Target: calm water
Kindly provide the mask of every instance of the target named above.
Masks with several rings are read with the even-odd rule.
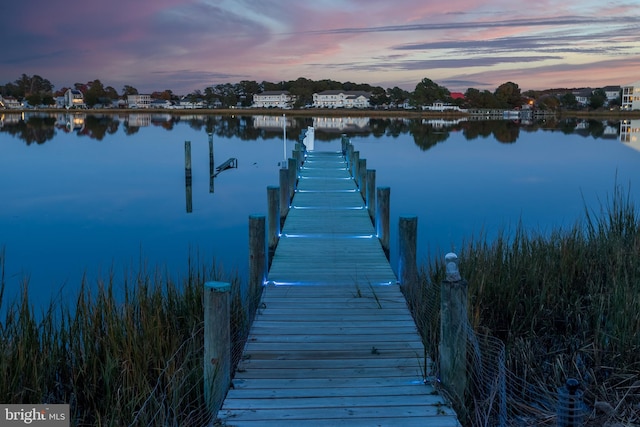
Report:
[[[5,301],[16,296],[22,282],[28,279],[31,299],[37,305],[56,295],[71,299],[85,273],[91,283],[113,271],[117,280],[145,265],[177,279],[186,273],[189,258],[219,262],[227,271],[238,271],[244,278],[248,263],[248,215],[266,213],[266,186],[278,184],[280,163],[289,155],[302,129],[316,126],[316,150],[339,150],[341,133],[348,134],[369,169],[376,169],[378,186],[391,186],[392,261],[395,265],[398,216],[417,215],[419,234],[419,262],[459,247],[463,241],[484,232],[490,237],[502,228],[512,228],[520,221],[533,230],[544,232],[558,226],[570,226],[583,215],[585,204],[595,210],[611,196],[616,182],[630,191],[636,203],[640,178],[640,153],[636,145],[620,142],[620,122],[581,121],[524,123],[498,122],[425,123],[421,121],[344,118],[287,119],[287,143],[283,143],[283,117],[147,116],[4,116],[0,133],[0,246],[5,252]],[[209,133],[212,137],[215,167],[231,157],[237,158],[238,168],[221,172],[210,187]],[[190,213],[185,188],[185,141],[191,141],[193,179]]]

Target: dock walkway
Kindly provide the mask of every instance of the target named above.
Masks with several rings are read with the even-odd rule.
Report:
[[[376,236],[369,214],[341,153],[309,152],[298,177],[299,181],[268,276],[268,281],[240,363],[218,417],[222,425],[240,427],[275,426],[279,427],[334,426],[460,426],[455,413],[447,403],[425,379],[430,363],[395,276]]]

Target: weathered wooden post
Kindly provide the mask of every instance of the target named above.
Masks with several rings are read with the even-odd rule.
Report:
[[[354,147],[353,144],[352,145],[350,141],[347,141],[346,146],[346,157],[348,169],[350,169],[353,156]]]
[[[375,224],[375,212],[376,206],[375,191],[376,171],[371,169],[367,169],[366,188],[366,203],[368,210],[368,212],[373,224]]]
[[[358,187],[360,191],[361,195],[366,203],[366,159],[359,159],[358,168],[358,175],[357,179]]]
[[[353,151],[352,156],[351,168],[350,171],[353,178],[357,181],[358,176],[359,156],[359,151]]]
[[[221,406],[230,385],[231,367],[230,307],[230,284],[223,282],[204,282],[204,387],[205,401],[214,419]]]
[[[268,186],[267,189],[268,215],[268,265],[270,261],[277,245],[280,233],[280,188],[276,186]]]
[[[467,371],[466,367],[467,349],[466,350],[468,321],[467,314],[467,292],[468,284],[461,276],[458,269],[458,256],[452,252],[445,255],[446,277],[441,284],[441,290],[439,360],[440,375],[443,384],[456,399],[463,401],[467,383]]]
[[[294,197],[296,187],[298,170],[296,160],[293,158],[289,158],[288,161],[289,183],[289,201]]]
[[[409,301],[413,301],[414,289],[417,283],[418,274],[417,273],[417,261],[416,257],[417,249],[417,216],[401,216],[399,219],[399,245],[398,276],[402,290],[407,294]]]
[[[279,172],[280,196],[280,226],[282,227],[285,219],[288,213],[290,200],[289,197],[289,173],[288,169],[283,167]]]
[[[347,149],[347,145],[349,141],[349,140],[346,134],[341,134],[341,151],[343,155],[346,155]]]
[[[376,219],[376,232],[386,256],[389,260],[390,244],[390,187],[377,187],[377,194]]]
[[[249,312],[249,319],[252,319],[261,294],[266,275],[266,233],[265,224],[266,220],[264,215],[254,215],[249,215],[249,276],[248,281],[249,302],[248,306]]]
[[[210,193],[214,193],[214,178],[215,170],[214,161],[213,138],[213,133],[208,133],[209,141],[208,139],[209,145],[209,155],[210,177],[210,187],[209,191]]]
[[[185,182],[186,204],[186,209],[187,213],[192,213],[192,180],[191,157],[191,141],[185,141]]]

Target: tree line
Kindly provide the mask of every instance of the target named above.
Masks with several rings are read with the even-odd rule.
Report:
[[[312,80],[302,77],[295,80],[276,82],[261,82],[245,80],[235,83],[226,83],[209,86],[202,90],[196,90],[183,97],[176,95],[169,89],[151,92],[151,98],[176,102],[183,99],[193,102],[201,102],[210,107],[249,107],[253,102],[253,95],[267,91],[278,91],[285,90],[295,97],[294,108],[299,108],[313,104],[313,94],[328,90],[363,91],[370,93],[370,105],[375,108],[382,106],[396,108],[408,105],[416,108],[437,102],[441,102],[464,108],[515,109],[530,101],[535,102],[536,108],[546,110],[575,109],[579,107],[577,100],[571,89],[551,89],[543,91],[528,91],[522,92],[518,84],[511,82],[503,83],[493,91],[468,88],[463,97],[453,97],[448,89],[427,78],[421,80],[412,92],[397,87],[385,88],[362,83],[340,82],[328,79],[320,80]],[[88,107],[103,105],[112,105],[114,101],[139,93],[135,87],[125,84],[120,93],[111,86],[106,86],[98,79],[84,83],[79,83],[54,91],[54,85],[48,80],[38,75],[29,76],[24,74],[14,82],[0,86],[0,94],[4,97],[13,97],[34,106],[46,106],[55,104],[55,97],[63,96],[68,89],[80,90],[83,94],[85,103]],[[594,90],[590,98],[589,107],[596,110],[606,104],[607,98],[602,88]]]

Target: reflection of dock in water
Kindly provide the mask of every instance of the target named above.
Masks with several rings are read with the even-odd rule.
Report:
[[[215,168],[215,171],[213,175],[212,175],[214,178],[222,172],[229,169],[237,168],[238,166],[238,162],[236,158],[229,158],[229,159]]]

